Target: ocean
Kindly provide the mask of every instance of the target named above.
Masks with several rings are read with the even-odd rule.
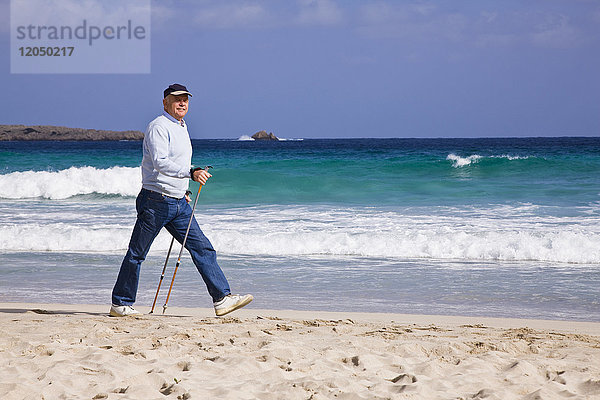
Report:
[[[196,219],[217,250],[220,264],[236,293],[253,293],[253,308],[434,314],[600,321],[600,138],[562,138],[412,139],[314,139],[267,142],[244,140],[193,140],[195,166],[212,165],[213,176],[199,195]],[[107,304],[135,221],[135,197],[141,188],[141,142],[0,142],[0,301]],[[186,253],[179,268],[169,306],[211,307],[211,301],[198,273]],[[143,265],[136,306],[151,306],[170,241],[167,232],[160,233]],[[164,283],[169,283],[180,246],[175,245]],[[166,289],[157,302],[162,307]]]

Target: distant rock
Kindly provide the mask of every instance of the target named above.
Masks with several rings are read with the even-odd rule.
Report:
[[[264,130],[262,130],[251,136],[251,137],[256,140],[275,140],[275,141],[279,140],[272,132],[267,134],[268,133]]]
[[[96,141],[119,140],[143,140],[144,134],[139,131],[113,131],[90,129],[75,128],[51,126],[36,126],[14,125],[0,125],[0,141]]]

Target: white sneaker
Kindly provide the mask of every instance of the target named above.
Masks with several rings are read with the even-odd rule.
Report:
[[[111,307],[110,312],[110,316],[117,317],[122,317],[141,314],[140,312],[136,310],[131,306],[126,305],[122,306],[114,305],[114,303]]]
[[[242,295],[232,295],[230,294],[221,300],[214,303],[215,312],[217,316],[222,316],[227,314],[235,310],[243,307],[248,304],[253,300],[253,295],[249,294],[241,296]]]

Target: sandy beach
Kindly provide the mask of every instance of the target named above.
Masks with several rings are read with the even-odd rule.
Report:
[[[0,399],[360,399],[600,399],[600,323],[390,314],[372,314],[244,309],[224,318],[216,318],[209,309],[169,308],[167,315],[158,314],[124,318],[109,318],[106,306],[84,305],[0,303]]]

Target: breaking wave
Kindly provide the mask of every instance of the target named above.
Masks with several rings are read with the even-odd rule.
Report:
[[[113,167],[105,169],[90,167],[72,167],[61,171],[30,171],[16,172],[0,175],[0,198],[11,199],[45,198],[54,200],[64,199],[78,195],[97,193],[110,195],[131,196],[136,196],[141,187],[141,168],[123,167]]]
[[[516,156],[508,155],[490,156],[486,157],[476,154],[465,157],[462,157],[452,153],[446,157],[446,160],[452,161],[452,167],[457,168],[468,166],[472,164],[475,164],[486,158],[493,159],[505,159],[510,161],[517,160],[525,160],[529,158],[528,156]]]
[[[455,211],[441,215],[406,215],[401,212],[361,208],[347,209],[325,208],[315,209],[303,206],[280,208],[272,206],[213,209],[198,214],[198,221],[218,251],[225,254],[288,256],[309,255],[340,255],[393,258],[424,258],[458,260],[534,261],[585,264],[600,263],[600,217],[591,215],[584,224],[576,217],[517,217],[521,210],[509,215],[502,209],[486,210],[485,214],[471,215]],[[134,210],[124,213],[119,221],[98,215],[96,219],[79,223],[57,222],[30,215],[23,219],[28,223],[11,222],[0,225],[0,251],[24,252],[32,251],[83,252],[125,252],[134,222]],[[168,234],[162,233],[152,247],[152,252],[166,252],[170,241]],[[72,214],[70,220],[83,220]]]

